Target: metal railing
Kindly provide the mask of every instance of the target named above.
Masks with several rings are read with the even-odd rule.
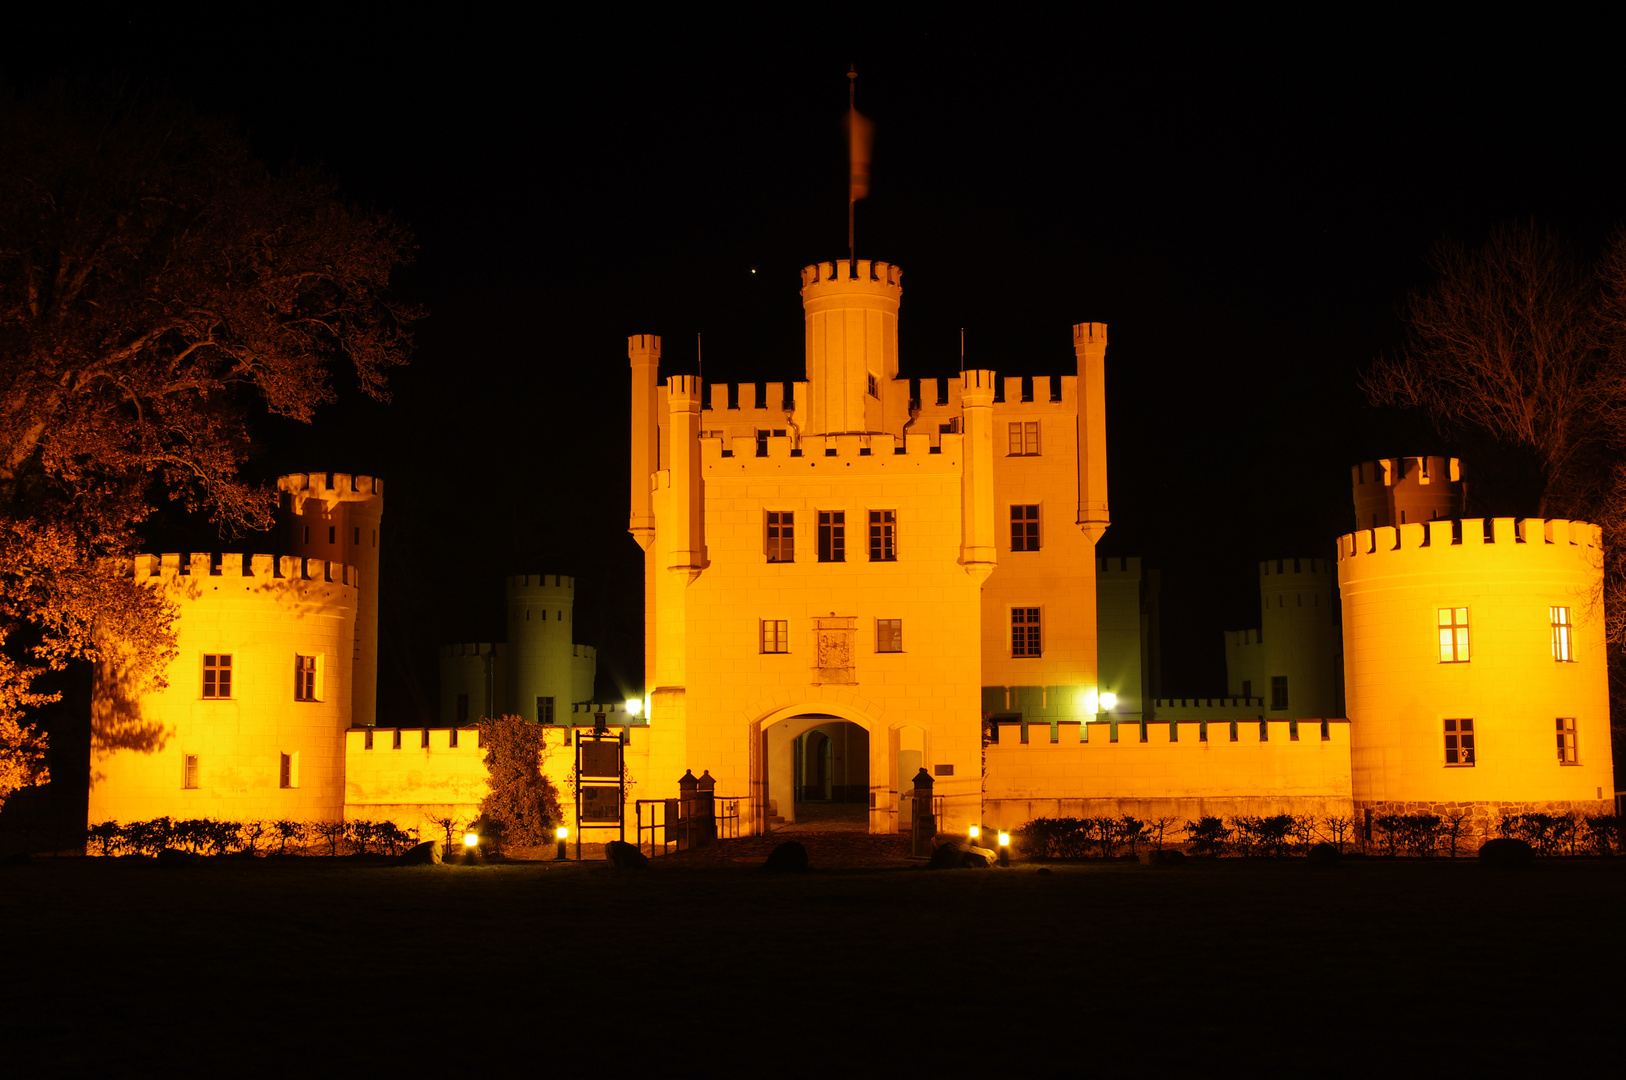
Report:
[[[736,839],[739,835],[740,809],[745,797],[716,796],[708,794],[682,798],[636,800],[635,809],[638,848],[652,857],[691,850],[717,839]]]

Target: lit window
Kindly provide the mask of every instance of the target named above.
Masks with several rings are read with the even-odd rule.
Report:
[[[1039,505],[1018,506],[1013,504],[1010,509],[1011,551],[1036,551],[1040,549]]]
[[[877,631],[876,652],[902,652],[902,619],[877,619],[876,623]]]
[[[316,665],[316,656],[295,655],[295,701],[313,702],[317,700]]]
[[[554,724],[555,699],[551,696],[537,696],[536,701],[536,707],[537,723],[542,724]]]
[[[818,515],[818,562],[845,562],[845,514],[841,511],[821,511]]]
[[[1034,421],[1026,422],[1010,422],[1008,426],[1009,444],[1008,452],[1010,456],[1036,456],[1040,454],[1039,433],[1039,422]]]
[[[873,373],[869,373],[867,379],[867,389],[869,396],[879,398],[877,377]]]
[[[232,656],[225,654],[205,654],[204,659],[202,697],[206,699],[223,699],[232,697]]]
[[[1012,655],[1018,657],[1028,656],[1037,657],[1041,655],[1041,608],[1012,608]]]
[[[1438,622],[1440,662],[1444,663],[1465,662],[1469,661],[1468,608],[1438,608]]]
[[[896,561],[895,512],[890,510],[873,510],[868,512],[869,522],[869,561]]]
[[[280,758],[279,788],[290,789],[298,787],[298,753],[281,753]]]
[[[1578,763],[1575,723],[1574,718],[1559,718],[1556,722],[1556,732],[1558,759],[1561,764],[1573,765]]]
[[[788,625],[787,620],[761,620],[762,653],[788,653]]]
[[[1288,681],[1286,676],[1271,676],[1271,684],[1272,710],[1283,710],[1288,708]]]
[[[1467,718],[1444,719],[1445,763],[1449,766],[1471,766],[1475,764],[1473,721]]]
[[[1554,606],[1550,608],[1551,630],[1551,642],[1553,657],[1558,662],[1572,662],[1574,658],[1572,652],[1572,625],[1570,619],[1570,608]]]
[[[788,511],[782,512],[768,511],[767,516],[767,562],[792,562],[794,555],[794,513]]]
[[[195,789],[199,787],[199,760],[197,755],[184,755],[183,787],[189,789]]]

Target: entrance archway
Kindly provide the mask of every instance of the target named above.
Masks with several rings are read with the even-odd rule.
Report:
[[[876,762],[885,764],[888,758],[887,731],[866,716],[841,707],[810,704],[802,708],[783,708],[762,718],[754,727],[759,736],[760,751],[753,764],[754,808],[760,830],[795,828],[846,831],[870,831],[878,809],[886,817],[890,787],[884,767],[877,775]]]

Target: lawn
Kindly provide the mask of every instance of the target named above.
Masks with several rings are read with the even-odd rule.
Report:
[[[1109,863],[981,870],[828,872],[788,878],[730,869],[606,870],[601,863],[392,868],[340,860],[219,860],[181,869],[117,860],[68,858],[0,869],[0,913],[9,929],[0,1028],[10,1075],[211,1074],[403,1075],[489,1073],[682,1076],[992,1075],[1400,1072],[1619,1069],[1624,861],[1550,861],[1520,872],[1458,861],[1202,862],[1164,869]]]

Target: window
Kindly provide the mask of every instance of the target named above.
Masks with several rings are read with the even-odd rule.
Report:
[[[360,545],[360,531],[359,527],[353,527],[353,543],[356,547]]]
[[[845,514],[841,511],[819,511],[818,516],[818,562],[845,562]]]
[[[1036,551],[1040,549],[1039,508],[1036,504],[1027,506],[1011,506],[1011,551]]]
[[[336,526],[330,526],[328,530],[328,542],[330,545],[336,543]]]
[[[296,701],[313,702],[317,700],[316,664],[316,656],[295,655],[295,681],[294,696]]]
[[[879,398],[877,377],[871,372],[867,377],[867,391],[869,396]]]
[[[1560,764],[1571,765],[1578,764],[1575,722],[1574,718],[1559,718],[1556,722],[1558,760]]]
[[[199,787],[199,759],[197,755],[184,755],[183,787],[187,789],[195,789]]]
[[[1009,456],[1036,456],[1040,454],[1039,439],[1039,422],[1035,421],[1010,422],[1008,426],[1009,442]]]
[[[281,753],[280,759],[279,788],[291,789],[298,787],[298,753]]]
[[[1040,608],[1012,608],[1012,656],[1017,657],[1029,656],[1036,657],[1041,656],[1041,633]]]
[[[1251,699],[1252,695],[1251,693],[1252,687],[1251,680],[1242,680],[1242,692],[1241,696],[1245,699]]]
[[[1271,710],[1282,710],[1288,708],[1288,681],[1286,676],[1271,676]]]
[[[1468,612],[1467,608],[1438,608],[1440,663],[1465,662],[1469,661]]]
[[[877,635],[876,652],[902,652],[902,619],[876,619]]]
[[[890,510],[872,510],[868,512],[869,522],[869,561],[896,561],[895,531],[896,527],[895,512]]]
[[[1475,765],[1473,722],[1470,718],[1444,719],[1445,764],[1449,766],[1470,766]]]
[[[206,699],[223,699],[231,697],[232,657],[226,654],[205,654],[204,660],[202,697]]]
[[[756,457],[768,457],[768,440],[770,436],[769,429],[755,429]]]
[[[469,716],[469,696],[467,693],[457,694],[456,702],[455,719],[457,723],[462,724],[467,723]]]
[[[1573,662],[1572,645],[1572,627],[1569,607],[1550,607],[1552,653],[1555,661],[1562,662]]]
[[[762,653],[788,653],[788,635],[787,620],[761,620]]]
[[[536,707],[537,723],[542,724],[554,724],[555,700],[553,696],[537,696],[536,701]]]
[[[787,511],[782,512],[770,511],[767,514],[767,561],[771,563],[776,562],[793,562],[794,550],[794,513]]]

